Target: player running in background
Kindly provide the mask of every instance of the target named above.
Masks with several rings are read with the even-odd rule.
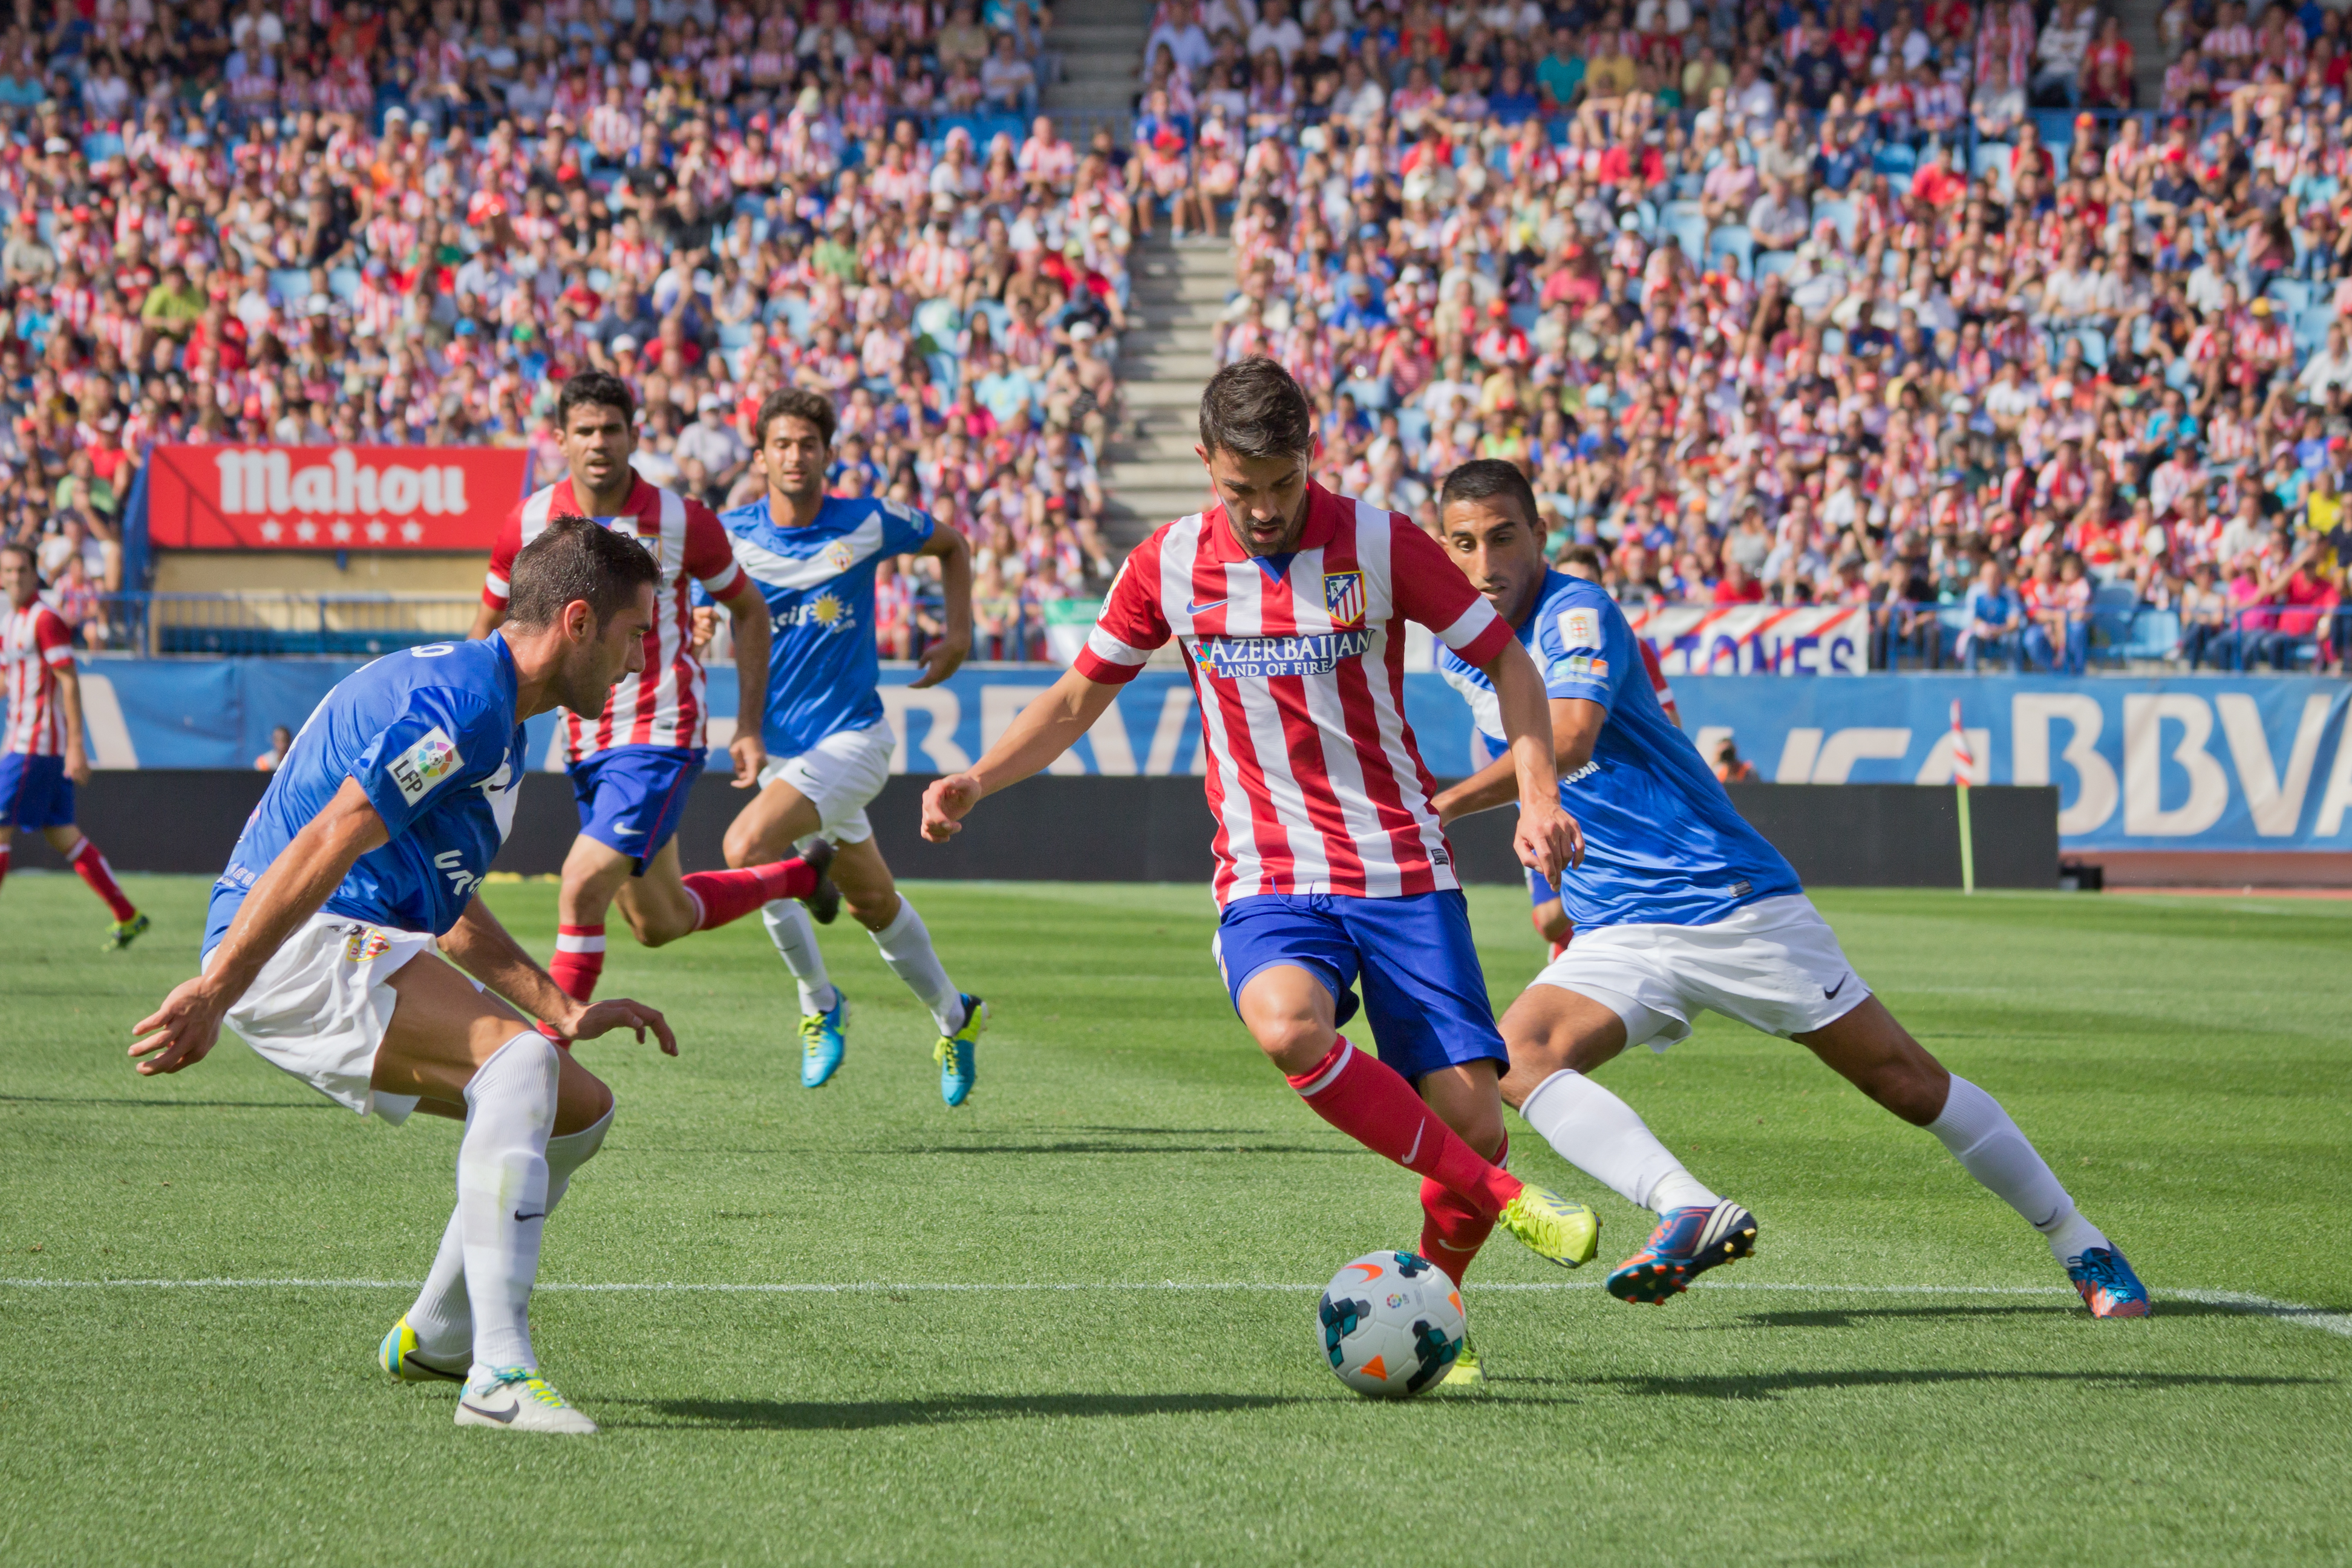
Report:
[[[1432,781],[1403,716],[1402,620],[1417,621],[1494,679],[1522,807],[1515,841],[1521,860],[1555,876],[1576,852],[1576,826],[1558,803],[1539,677],[1524,650],[1433,542],[1406,518],[1326,491],[1308,479],[1314,426],[1305,393],[1273,360],[1248,357],[1219,371],[1202,393],[1198,448],[1220,505],[1160,528],[1130,554],[1075,666],[1023,712],[973,769],[933,783],[923,800],[926,836],[944,840],[981,799],[1045,768],[1088,730],[1157,647],[1179,638],[1201,709],[1221,916],[1214,952],[1240,1020],[1312,1110],[1354,1139],[1423,1176],[1423,1254],[1455,1279],[1498,1221],[1539,1255],[1571,1268],[1593,1256],[1598,1229],[1593,1213],[1507,1174],[1497,1079],[1508,1058],[1496,1032],[1448,847],[1431,807]],[[1358,1051],[1338,1032],[1358,1010],[1357,986],[1380,1058]]]
[[[946,632],[923,656],[925,670],[909,687],[936,686],[960,667],[971,646],[972,573],[969,547],[960,532],[886,498],[832,498],[825,493],[835,421],[830,400],[801,388],[772,393],[757,414],[758,457],[768,480],[766,496],[722,516],[738,561],[764,601],[775,631],[763,716],[767,763],[758,774],[761,792],[731,825],[725,842],[730,866],[830,840],[829,875],[891,969],[929,1010],[940,1032],[934,1049],[943,1101],[961,1106],[976,1083],[976,1043],[989,1015],[982,998],[957,989],[938,957],[921,917],[898,890],[873,837],[866,808],[886,784],[895,742],[881,703],[875,625],[875,572],[882,559],[910,552],[941,561]],[[846,1000],[830,980],[814,929],[801,906],[785,900],[766,906],[765,924],[801,994],[803,1086],[822,1087],[840,1067],[845,1051]],[[739,672],[751,661],[738,649]]]
[[[1558,888],[1530,870],[1531,923],[1550,947],[1549,956],[1556,960],[1572,939],[1574,926],[1563,905]],[[1602,576],[1602,562],[1599,552],[1589,544],[1572,543],[1561,550],[1558,568],[1564,574],[1599,584]],[[1654,651],[1646,641],[1636,642],[1655,696],[1669,722],[1680,728],[1680,718],[1670,686]],[[1459,687],[1462,679],[1449,673],[1448,679]]]
[[[115,920],[106,950],[120,951],[151,928],[150,917],[134,907],[119,887],[104,857],[76,826],[75,786],[89,779],[79,683],[67,623],[37,597],[41,587],[35,552],[24,544],[0,545],[0,594],[5,594],[5,621],[0,621],[0,665],[5,665],[8,718],[0,753],[0,883],[9,869],[14,832],[20,827],[38,831],[108,906]]]
[[[1471,582],[1536,656],[1549,694],[1561,798],[1587,832],[1585,859],[1561,886],[1578,936],[1503,1016],[1512,1062],[1502,1093],[1566,1160],[1661,1218],[1643,1249],[1609,1277],[1608,1289],[1627,1301],[1661,1302],[1708,1268],[1748,1255],[1758,1230],[1753,1215],[1696,1180],[1622,1100],[1586,1076],[1633,1044],[1661,1049],[1688,1036],[1693,1016],[1707,1008],[1801,1044],[1884,1108],[1936,1135],[1971,1174],[2039,1230],[2096,1317],[2145,1316],[2148,1297],[2120,1252],[2076,1207],[2043,1159],[1990,1094],[1948,1071],[1903,1028],[1853,970],[1785,859],[1741,818],[1689,739],[1667,721],[1637,662],[1636,641],[1622,612],[1597,585],[1545,568],[1533,491],[1512,464],[1480,459],[1454,469],[1441,492],[1443,539]],[[1440,795],[1435,805],[1445,822],[1509,801],[1513,774],[1499,762]],[[1476,723],[1494,743],[1498,716],[1489,678],[1447,656],[1446,677],[1469,695]]]
[[[268,1061],[350,1109],[398,1124],[415,1110],[462,1121],[455,1206],[423,1292],[382,1342],[381,1364],[401,1379],[463,1382],[456,1424],[577,1435],[596,1428],[539,1375],[527,1321],[544,1220],[609,1129],[614,1099],[606,1087],[527,1021],[534,1015],[567,1039],[651,1028],[668,1055],[677,1045],[660,1014],[628,1000],[588,1005],[567,996],[498,923],[476,893],[509,828],[527,763],[522,720],[558,705],[594,716],[617,679],[640,668],[659,574],[649,555],[614,532],[575,520],[544,529],[513,560],[507,627],[485,640],[415,647],[375,661],[339,683],[307,721],[243,832],[211,896],[200,975],[178,986],[138,1028],[131,1053],[142,1074],[178,1072],[206,1056],[225,1023]],[[436,945],[458,968],[426,956]]]
[[[808,899],[829,921],[839,901],[824,878],[824,855],[682,876],[675,834],[705,758],[706,673],[696,653],[689,584],[699,584],[732,617],[743,711],[758,712],[766,679],[769,628],[761,599],[734,563],[725,531],[709,508],[646,481],[628,465],[635,442],[634,396],[624,380],[588,371],[564,381],[557,409],[559,439],[570,476],[532,494],[505,521],[496,541],[472,637],[487,638],[509,615],[509,578],[517,552],[560,518],[585,517],[635,542],[656,562],[659,576],[656,623],[646,632],[643,665],[620,679],[601,714],[562,714],[565,755],[582,826],[562,867],[557,947],[549,968],[566,994],[582,1002],[592,996],[603,968],[607,911],[616,900],[637,942],[650,948],[728,923],[776,899]],[[750,788],[766,757],[757,725],[740,725],[730,746],[738,787]]]

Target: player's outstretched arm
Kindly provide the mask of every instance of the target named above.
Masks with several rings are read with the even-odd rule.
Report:
[[[292,932],[321,908],[360,857],[389,841],[389,831],[358,781],[347,779],[322,813],[307,824],[255,883],[222,940],[206,972],[175,988],[155,1012],[134,1026],[136,1038],[129,1052],[142,1075],[175,1072],[203,1058],[215,1043],[222,1018]]]
[[[617,1028],[631,1028],[641,1044],[651,1028],[664,1054],[677,1055],[677,1038],[659,1012],[629,999],[616,998],[584,1005],[567,995],[496,918],[477,893],[449,931],[438,940],[441,950],[460,968],[516,1005],[571,1039],[593,1038]]]
[[[736,734],[728,747],[735,769],[732,788],[757,788],[759,774],[767,759],[762,727],[771,660],[772,631],[768,604],[757,586],[746,580],[735,594],[721,601],[729,614],[739,689]]]
[[[1520,809],[1515,830],[1515,848],[1521,862],[1552,882],[1582,859],[1581,829],[1559,804],[1554,734],[1543,678],[1523,645],[1512,637],[1483,669],[1494,687],[1517,789]]]
[[[937,557],[941,563],[945,618],[944,635],[923,654],[924,673],[908,683],[910,689],[935,686],[951,676],[969,655],[972,634],[972,566],[970,547],[961,531],[950,526],[940,526],[917,554]]]
[[[943,842],[961,830],[961,819],[984,797],[1044,769],[1077,742],[1118,696],[1118,685],[1097,682],[1071,669],[1023,710],[977,765],[967,772],[937,779],[926,791],[922,805],[922,831],[931,841]]]

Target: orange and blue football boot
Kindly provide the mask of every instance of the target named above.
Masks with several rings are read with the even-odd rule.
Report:
[[[2065,1269],[2095,1318],[2138,1318],[2149,1315],[2150,1303],[2147,1289],[2120,1252],[2110,1247],[2089,1248]]]
[[[1740,1205],[1726,1199],[1711,1206],[1695,1205],[1675,1209],[1663,1215],[1640,1252],[1618,1267],[1604,1281],[1609,1293],[1629,1303],[1659,1304],[1688,1288],[1693,1278],[1708,1269],[1751,1255],[1759,1229],[1755,1216]]]

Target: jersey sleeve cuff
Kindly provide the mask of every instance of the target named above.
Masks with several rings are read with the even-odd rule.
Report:
[[[1150,652],[1120,642],[1098,626],[1092,631],[1072,667],[1082,676],[1098,684],[1125,684],[1139,674]]]
[[[510,586],[508,577],[495,571],[486,574],[482,597],[484,604],[492,609],[504,610],[509,601]]]
[[[59,643],[45,647],[42,651],[44,661],[51,667],[61,668],[71,665],[75,655],[69,643]]]
[[[718,577],[698,579],[704,590],[715,600],[723,600],[739,593],[749,582],[748,575],[739,563],[730,563],[729,569]]]
[[[1438,638],[1467,663],[1482,668],[1494,659],[1512,637],[1511,629],[1481,597],[1474,600],[1469,610],[1450,626],[1437,632]]]

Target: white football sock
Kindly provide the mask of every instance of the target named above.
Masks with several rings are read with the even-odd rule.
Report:
[[[528,1331],[528,1302],[536,1274],[550,1188],[547,1152],[556,1108],[559,1060],[555,1046],[534,1029],[516,1036],[481,1065],[465,1089],[467,1114],[457,1162],[458,1208],[468,1301],[474,1322],[473,1374],[478,1380],[494,1369],[536,1366]]]
[[[425,1283],[406,1316],[418,1342],[418,1350],[431,1362],[445,1363],[469,1355],[472,1342],[472,1318],[466,1288],[461,1211],[454,1209]],[[549,1138],[545,1156],[548,1171],[546,1213],[551,1216],[564,1194],[572,1173],[596,1153],[613,1120],[610,1109],[601,1120],[577,1133]]]
[[[2077,1213],[2072,1200],[2053,1172],[2001,1106],[1981,1089],[1955,1074],[1944,1110],[1927,1126],[1974,1178],[2007,1203],[2044,1236],[2062,1265],[2077,1260],[2085,1249],[2109,1246],[2103,1233]]]
[[[813,922],[804,906],[798,900],[778,900],[762,906],[762,920],[780,955],[799,984],[802,1011],[805,1015],[820,1014],[829,1011],[838,1000],[838,993],[830,982]]]
[[[933,950],[928,931],[910,901],[901,897],[898,913],[884,930],[870,933],[885,962],[931,1012],[942,1035],[951,1034],[964,1023],[964,1009],[960,994]]]
[[[1540,1083],[1521,1106],[1521,1116],[1567,1161],[1639,1206],[1661,1213],[1688,1205],[1712,1206],[1720,1200],[1677,1161],[1625,1102],[1590,1078],[1571,1069],[1562,1069]]]

